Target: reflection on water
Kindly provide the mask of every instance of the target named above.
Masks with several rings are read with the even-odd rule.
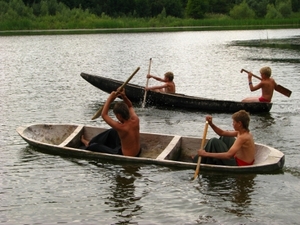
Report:
[[[141,205],[137,204],[141,197],[136,196],[134,182],[137,178],[143,176],[138,172],[140,167],[132,165],[134,166],[124,165],[126,166],[122,166],[122,170],[121,170],[115,175],[115,179],[110,186],[112,196],[107,198],[106,204],[108,204],[113,212],[117,212],[116,217],[119,222],[116,224],[126,224],[130,222],[132,218],[140,214],[140,211],[142,207]]]
[[[255,188],[255,174],[249,174],[231,175],[226,176],[218,174],[203,174],[200,181],[202,185],[199,191],[208,196],[205,198],[209,199],[209,204],[212,204],[212,207],[216,207],[222,209],[239,217],[246,216],[251,216],[248,209],[251,205],[251,195]],[[224,203],[219,205],[215,204],[215,201],[219,201],[219,199],[222,199]],[[232,204],[225,203],[230,201]]]

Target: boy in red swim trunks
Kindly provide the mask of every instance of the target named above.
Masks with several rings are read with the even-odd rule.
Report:
[[[244,110],[240,110],[232,115],[234,131],[223,130],[215,125],[212,121],[212,116],[206,116],[206,120],[207,120],[210,126],[220,137],[219,139],[215,138],[210,139],[207,143],[204,149],[198,149],[198,156],[201,156],[201,163],[210,164],[241,166],[252,165],[254,162],[255,154],[256,152],[253,137],[248,128],[250,120],[249,114]],[[197,162],[198,158],[197,155],[192,161]]]
[[[252,77],[253,75],[250,71],[248,74],[249,87],[251,91],[252,92],[257,90],[260,89],[262,90],[262,94],[261,97],[250,97],[246,98],[241,102],[271,102],[274,90],[277,84],[273,78],[271,78],[271,68],[269,67],[264,67],[260,69],[261,78],[262,78],[260,83],[254,86],[252,82]]]

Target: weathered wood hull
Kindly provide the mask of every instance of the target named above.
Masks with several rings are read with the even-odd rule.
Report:
[[[80,138],[83,133],[88,140],[106,129],[96,127],[76,125],[52,124],[37,124],[29,126],[16,128],[19,135],[28,143],[33,146],[38,150],[46,153],[53,154],[64,155],[70,157],[74,157],[111,160],[125,162],[130,162],[161,165],[189,169],[196,169],[196,163],[193,163],[190,156],[195,154],[202,140],[198,138],[181,136],[149,133],[140,133],[142,151],[140,157],[132,157],[94,152],[82,149],[82,145]],[[201,164],[201,171],[240,173],[271,173],[279,171],[283,168],[285,158],[283,153],[271,147],[260,144],[256,144],[257,151],[254,165],[241,167],[235,166],[229,166]]]
[[[219,100],[197,97],[190,96],[181,94],[171,94],[152,91],[147,92],[146,106],[156,106],[162,108],[173,108],[194,110],[203,111],[213,112],[228,113],[233,113],[242,109],[243,109],[251,113],[257,113],[270,112],[273,103],[252,102],[250,103],[234,101],[224,100]],[[121,86],[123,82],[116,80],[99,76],[87,74],[88,73],[81,73],[81,76],[88,82],[94,86],[107,93],[117,90],[117,88]],[[142,103],[144,96],[145,91],[144,87],[132,84],[127,84],[126,89],[126,94],[131,101],[137,103]]]

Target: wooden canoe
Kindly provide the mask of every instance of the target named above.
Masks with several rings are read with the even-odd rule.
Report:
[[[183,94],[171,94],[152,91],[147,91],[147,98],[145,104],[147,106],[154,106],[165,109],[166,108],[173,108],[194,110],[212,112],[229,113],[233,113],[243,109],[251,113],[259,113],[270,112],[273,103],[257,102],[244,102],[224,100],[218,100],[185,95]],[[123,82],[109,78],[89,74],[85,73],[81,73],[82,78],[94,86],[107,93],[117,90],[117,88],[121,86]],[[126,87],[126,94],[132,102],[142,104],[145,91],[144,87],[128,83]]]
[[[177,135],[171,135],[151,133],[140,133],[142,151],[140,157],[132,157],[94,152],[82,149],[82,145],[80,138],[83,133],[88,140],[96,135],[105,130],[105,129],[97,127],[89,126],[66,124],[35,124],[29,126],[17,128],[17,131],[22,138],[37,150],[45,153],[63,155],[70,157],[88,158],[119,161],[125,162],[151,164],[189,169],[195,169],[197,164],[193,163],[190,156],[195,154],[201,143],[201,138],[179,136]],[[256,144],[257,151],[254,165],[241,167],[233,166],[202,164],[200,165],[201,171],[223,172],[240,173],[271,173],[282,169],[284,164],[285,158],[283,153],[269,146],[261,144]]]

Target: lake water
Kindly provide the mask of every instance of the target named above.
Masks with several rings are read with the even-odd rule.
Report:
[[[300,154],[299,149],[300,115],[300,75],[300,29],[280,30],[225,31],[173,32],[158,33],[27,36],[0,37],[0,62],[1,78],[0,101],[1,106],[0,117],[1,180],[0,185],[0,224],[202,224],[299,224],[300,190]],[[91,117],[105,101],[108,95],[94,87],[81,78],[80,73],[83,72],[110,77],[125,81],[137,67],[142,68],[130,82],[144,86],[150,58],[152,59],[151,73],[161,76],[167,71],[174,71],[177,92],[197,96],[238,101],[246,97],[260,95],[260,91],[251,93],[248,86],[247,75],[239,73],[242,68],[249,70],[259,75],[259,69],[263,66],[271,66],[276,82],[293,91],[290,99],[277,92],[273,94],[273,106],[270,113],[251,115],[250,128],[257,142],[269,145],[284,152],[286,156],[286,163],[282,172],[273,174],[249,174],[245,175],[200,173],[199,179],[191,182],[195,170],[182,170],[154,165],[116,164],[104,161],[68,158],[40,153],[23,141],[15,131],[18,126],[35,123],[75,123],[108,127],[101,119],[92,121]],[[163,110],[154,108],[146,108],[136,105],[136,111],[140,118],[141,131],[202,137],[206,112],[192,112],[184,110]],[[211,113],[216,124],[225,129],[232,129],[231,114]],[[216,136],[210,128],[207,138]],[[150,80],[149,85],[156,85],[155,80]]]

